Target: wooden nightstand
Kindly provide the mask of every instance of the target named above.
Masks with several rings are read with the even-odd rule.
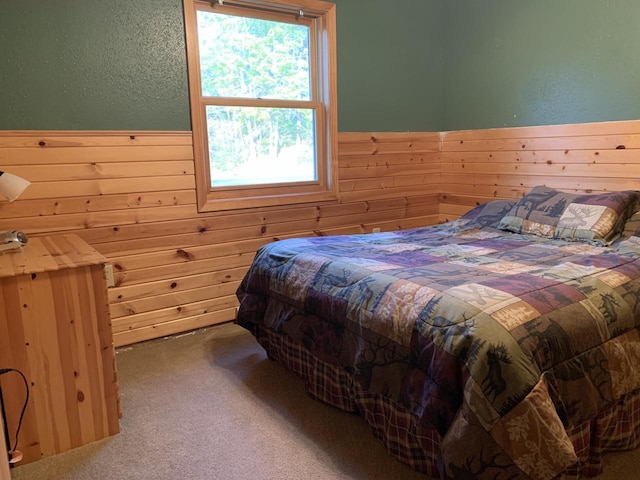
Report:
[[[9,480],[11,479],[9,470],[9,466],[5,455],[0,457],[0,480]],[[3,452],[6,452],[8,447],[5,444],[5,440],[4,436],[1,432],[3,432],[3,420],[0,414],[0,456],[3,455]]]
[[[23,464],[110,436],[118,432],[120,411],[118,386],[104,269],[106,259],[75,234],[52,236],[31,238],[21,251],[0,255],[0,368],[14,368],[24,373],[30,385],[30,399],[20,433],[18,449],[24,453]],[[24,398],[24,384],[18,374],[4,374],[0,379],[7,412],[7,422],[13,439]]]

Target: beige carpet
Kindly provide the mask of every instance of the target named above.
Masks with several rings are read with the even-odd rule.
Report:
[[[313,400],[305,394],[300,380],[277,364],[268,360],[263,351],[249,334],[235,325],[227,324],[117,350],[117,359],[124,416],[121,421],[121,433],[108,439],[13,469],[12,480],[193,479],[232,480],[297,479],[426,480],[425,476],[411,470],[390,456],[372,435],[363,419]],[[598,480],[640,479],[640,451],[608,456],[605,473]]]

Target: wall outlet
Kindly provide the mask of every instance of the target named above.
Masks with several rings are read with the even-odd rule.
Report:
[[[113,266],[110,264],[105,264],[105,272],[107,287],[110,288],[115,286],[115,282],[114,275]]]
[[[373,227],[372,229],[372,233],[379,233],[381,232],[381,228],[379,227]]]

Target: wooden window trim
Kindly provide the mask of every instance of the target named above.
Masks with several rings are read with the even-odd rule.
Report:
[[[311,30],[313,37],[312,42],[317,42],[317,48],[311,48],[311,61],[317,73],[312,76],[312,88],[316,93],[307,104],[315,110],[316,118],[317,167],[318,181],[242,187],[211,188],[205,106],[226,103],[223,98],[202,97],[201,87],[196,16],[197,10],[219,11],[237,7],[221,6],[214,2],[198,0],[183,0],[185,22],[190,99],[194,148],[196,189],[199,212],[205,212],[269,206],[278,206],[300,203],[336,201],[338,197],[337,132],[336,26],[335,4],[317,0],[276,0],[263,3],[266,7],[283,6],[282,12],[293,7],[303,10],[305,18],[309,17],[314,26]],[[251,8],[262,5],[260,1],[237,1],[223,3]],[[250,100],[252,106],[259,102],[267,106],[290,105],[285,101]],[[268,18],[270,14],[247,11],[246,15]]]

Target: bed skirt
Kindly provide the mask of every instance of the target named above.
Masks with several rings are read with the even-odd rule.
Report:
[[[339,367],[319,360],[306,349],[286,335],[261,327],[255,336],[270,358],[277,361],[303,379],[307,391],[312,397],[343,410],[360,414],[367,421],[376,437],[380,439],[391,454],[414,469],[434,478],[439,478],[440,436],[434,429],[429,429],[416,425],[410,413],[400,405],[381,395],[366,392],[355,380],[354,376]],[[579,461],[556,478],[560,480],[574,480],[586,477],[593,477],[601,473],[603,468],[602,455],[607,452],[631,450],[640,446],[640,390],[621,398],[618,403],[592,420],[567,431]]]

